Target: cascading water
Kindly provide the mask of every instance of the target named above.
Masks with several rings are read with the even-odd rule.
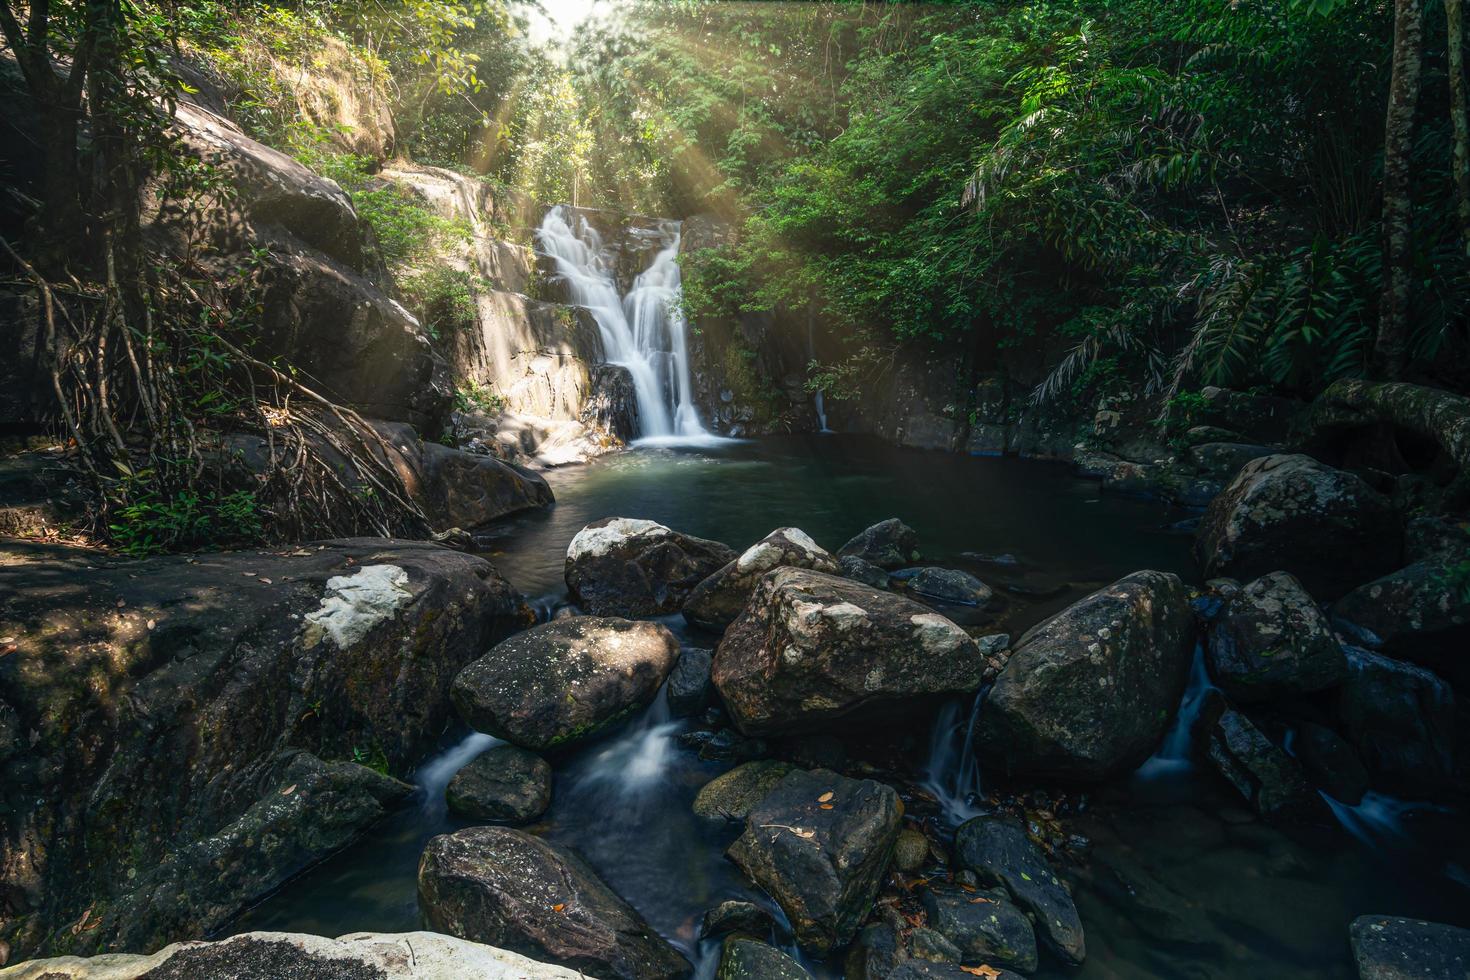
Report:
[[[609,257],[599,234],[584,217],[559,204],[548,211],[537,234],[542,251],[555,261],[557,272],[566,280],[570,301],[589,310],[598,324],[608,362],[627,368],[632,377],[639,413],[640,442],[705,442],[714,439],[701,423],[694,405],[686,326],[680,306],[681,283],[678,256],[680,233],[677,221],[660,225],[661,247],[645,270],[637,276],[626,296],[619,297]]]
[[[421,765],[415,775],[415,782],[422,796],[422,805],[426,812],[441,818],[446,810],[445,789],[452,778],[459,770],[489,749],[504,742],[484,733],[472,732],[455,745]]]
[[[976,801],[980,799],[981,786],[979,764],[973,753],[972,741],[976,722],[985,695],[981,691],[970,704],[966,712],[964,702],[955,701],[944,704],[933,727],[925,787],[933,793],[949,822],[957,825],[983,812]]]
[[[1143,763],[1135,773],[1135,778],[1145,781],[1165,779],[1189,772],[1193,769],[1192,752],[1193,728],[1198,718],[1206,696],[1214,687],[1205,664],[1203,648],[1197,644],[1195,650],[1188,682],[1173,724],[1156,753]]]

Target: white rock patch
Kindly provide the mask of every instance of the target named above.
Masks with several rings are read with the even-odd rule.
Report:
[[[946,618],[935,613],[916,614],[910,618],[911,624],[918,628],[917,637],[923,649],[930,654],[938,654],[950,652],[968,641],[969,637],[961,628]]]
[[[360,641],[378,624],[393,617],[412,597],[406,586],[409,575],[399,566],[383,564],[365,566],[351,576],[337,576],[327,580],[325,596],[319,608],[306,615],[302,641],[308,647],[315,646],[325,636],[341,649],[346,649]]]
[[[669,528],[650,520],[629,518],[616,518],[601,526],[584,528],[571,540],[566,557],[572,561],[606,553],[628,537],[645,536],[657,539],[673,533]]]

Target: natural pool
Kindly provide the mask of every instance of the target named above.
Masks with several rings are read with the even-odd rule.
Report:
[[[1000,628],[1015,633],[1091,590],[1139,568],[1153,567],[1196,579],[1187,536],[1174,526],[1191,516],[1151,501],[1103,494],[1059,464],[896,450],[854,438],[812,437],[708,445],[700,449],[645,448],[547,474],[559,501],[554,508],[497,526],[491,558],[507,578],[548,612],[565,600],[562,570],[567,543],[588,522],[612,515],[648,518],[740,548],[780,526],[799,526],[831,550],[870,523],[896,515],[917,529],[926,560],[968,569],[1012,598]],[[1352,977],[1346,926],[1358,913],[1381,912],[1470,925],[1470,844],[1458,813],[1374,797],[1341,817],[1357,832],[1286,834],[1261,824],[1226,786],[1184,761],[1146,767],[1149,775],[1099,790],[1065,828],[1090,840],[1087,859],[1073,880],[1090,950],[1083,968],[1068,971],[1043,958],[1042,977]],[[721,853],[737,831],[704,827],[689,808],[698,787],[731,764],[702,761],[676,738],[693,723],[669,720],[660,700],[620,733],[556,759],[553,808],[533,830],[574,848],[663,934],[710,971],[714,961],[695,939],[704,910],[729,897],[758,897]],[[366,838],[290,884],[231,925],[230,932],[269,929],[336,935],[358,931],[406,931],[421,927],[414,885],[419,855],[429,837],[467,825],[444,812],[442,788],[456,769],[493,741],[461,730],[446,733],[442,752],[419,769],[425,799],[384,821]],[[892,737],[922,770],[928,759],[929,732],[894,731]],[[671,616],[667,623],[692,644],[709,644]],[[840,964],[808,964],[820,976],[840,976]]]

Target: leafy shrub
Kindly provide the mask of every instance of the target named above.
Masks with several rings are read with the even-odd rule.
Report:
[[[264,529],[258,503],[253,493],[245,490],[162,493],[147,471],[142,471],[122,484],[114,521],[109,527],[114,541],[124,553],[139,556],[175,551],[202,549],[214,550],[251,544],[264,539]]]

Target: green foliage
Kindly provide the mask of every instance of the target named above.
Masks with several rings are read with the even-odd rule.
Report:
[[[391,775],[391,767],[385,751],[379,742],[375,740],[366,746],[353,746],[353,762],[385,775]]]
[[[505,397],[486,384],[470,379],[456,386],[453,401],[456,410],[462,412],[476,411],[492,415],[504,412],[507,403]]]
[[[405,298],[416,311],[429,334],[435,340],[474,323],[477,313],[476,290],[481,284],[480,278],[468,271],[443,265],[431,265],[428,269],[401,280],[399,284]]]
[[[265,536],[261,515],[255,496],[249,490],[174,489],[158,479],[155,470],[141,470],[120,482],[116,490],[117,498],[109,528],[115,544],[126,554],[141,556],[164,552],[203,549],[216,550],[256,543]]]

